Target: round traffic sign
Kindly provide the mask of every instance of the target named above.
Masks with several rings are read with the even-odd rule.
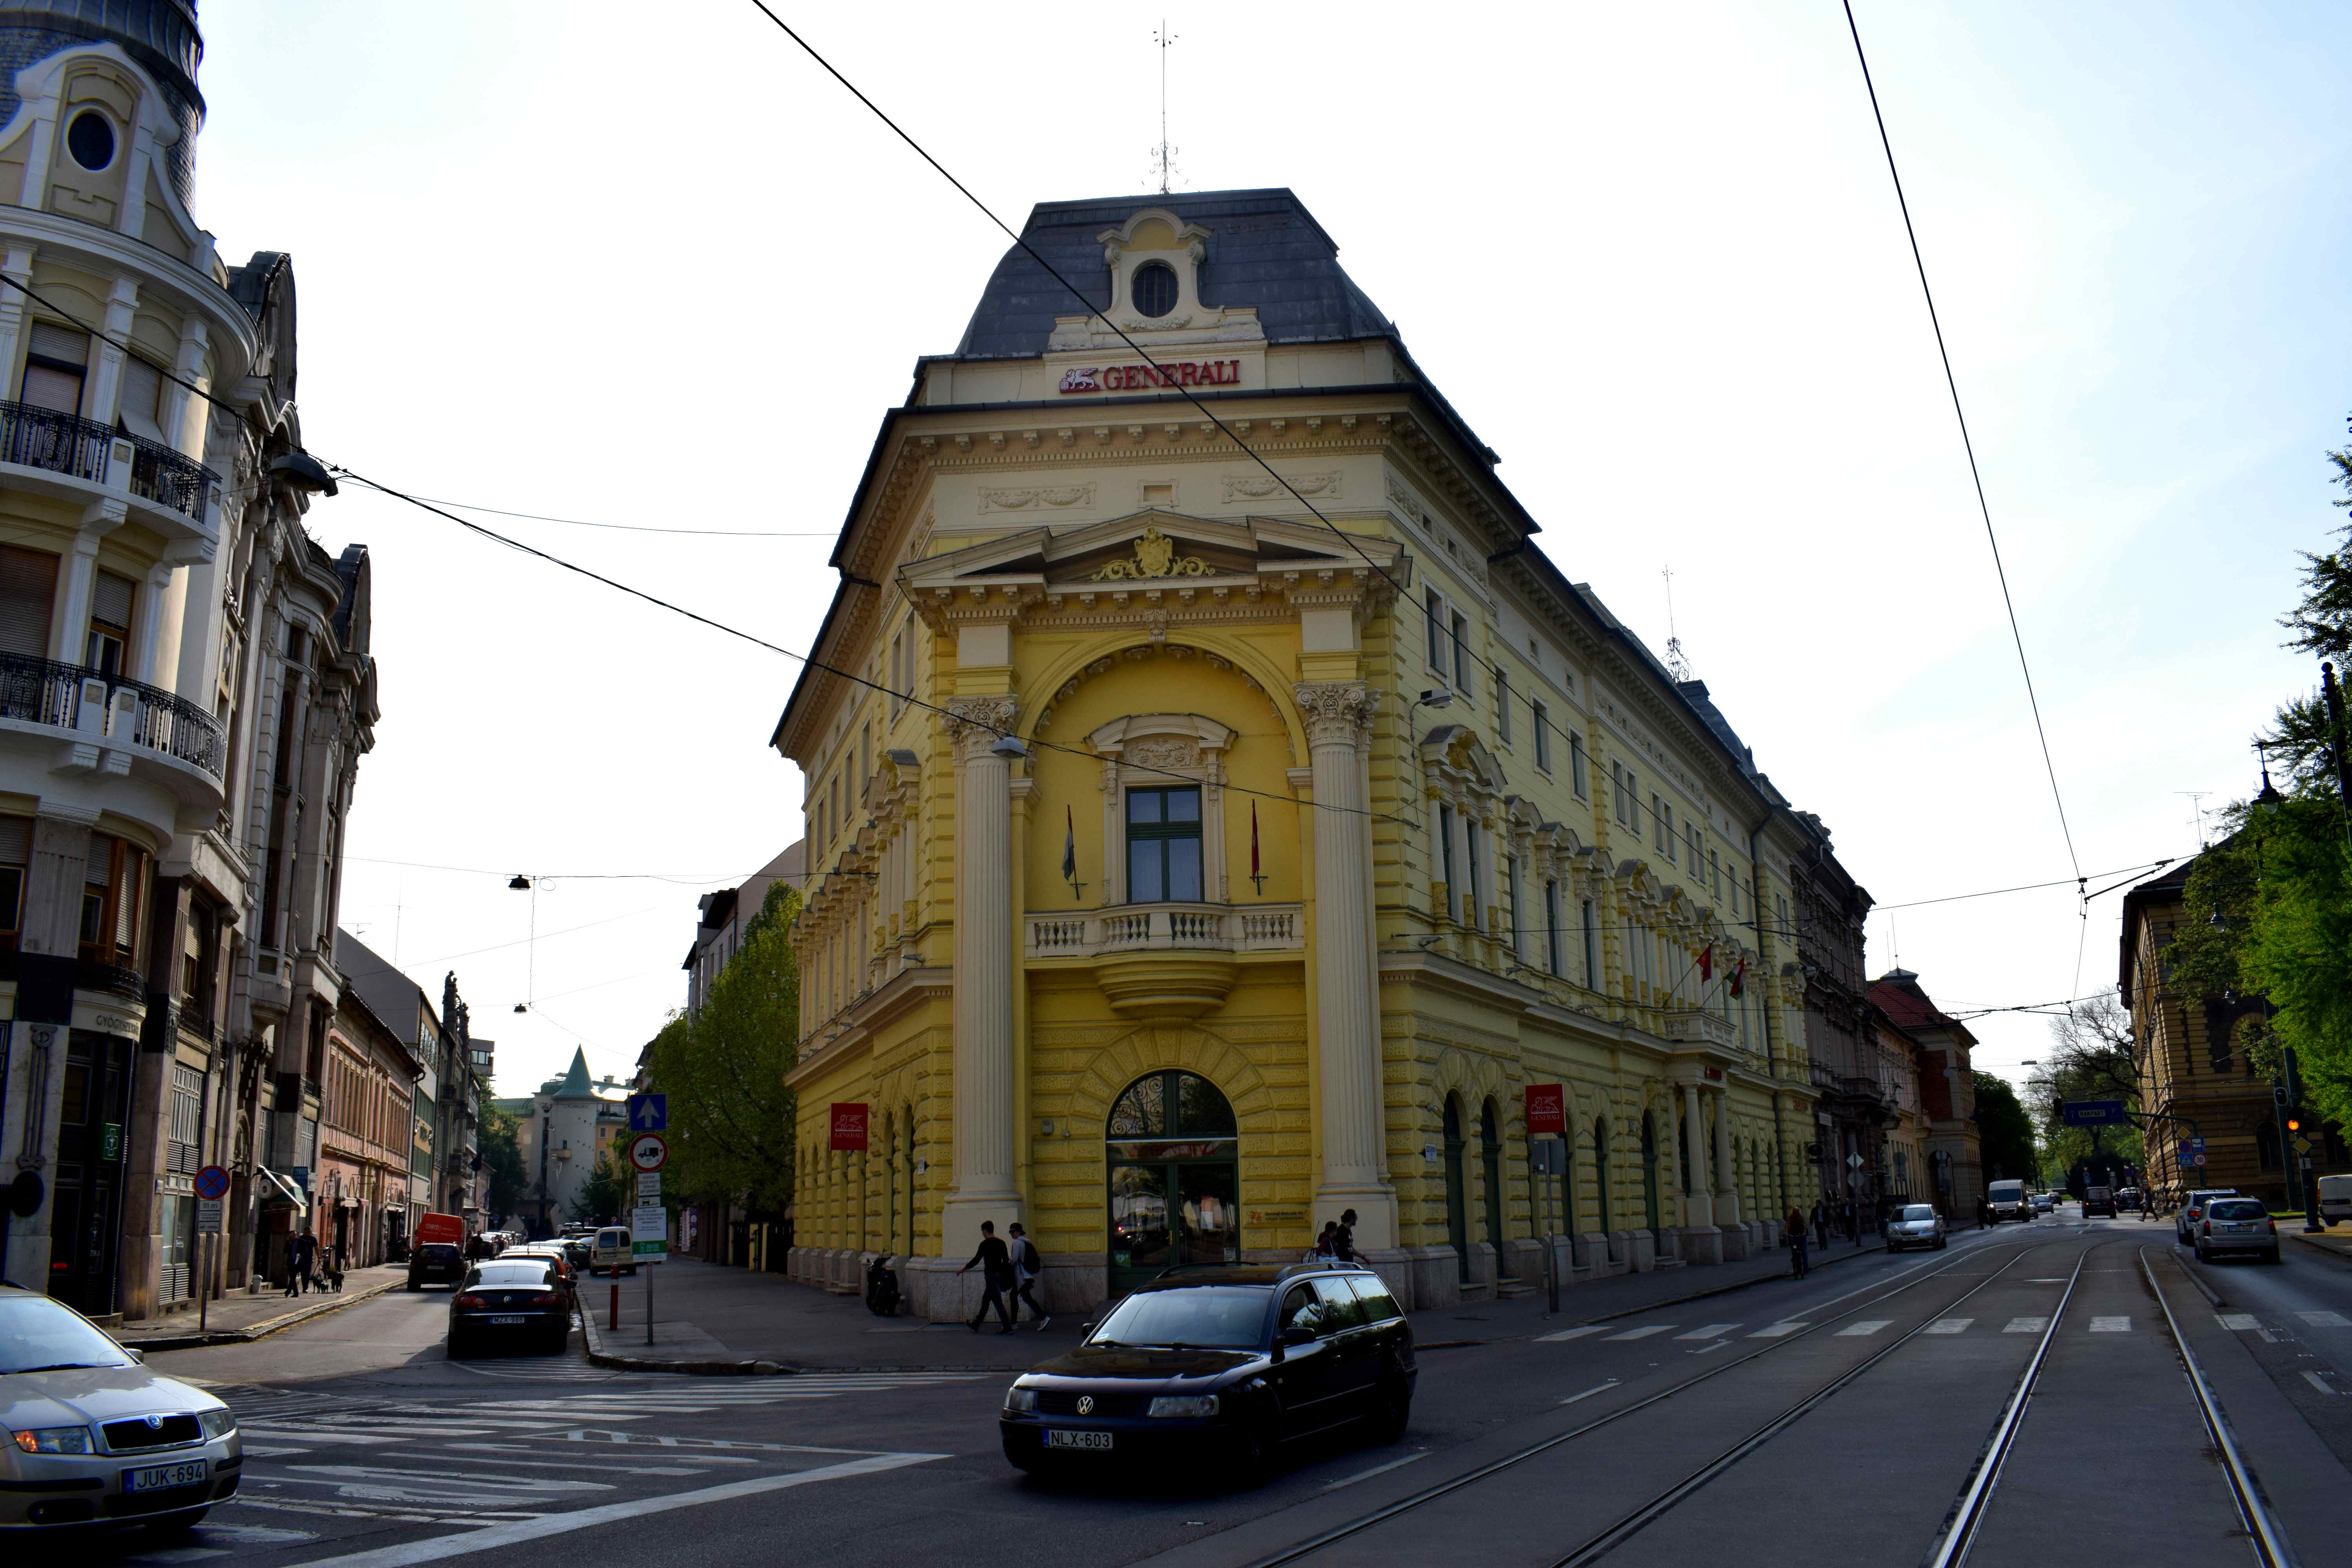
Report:
[[[219,1200],[228,1192],[231,1183],[230,1173],[223,1167],[216,1165],[205,1165],[195,1173],[192,1184],[196,1196],[208,1201]]]
[[[650,1172],[661,1169],[667,1161],[667,1142],[659,1134],[644,1133],[633,1137],[629,1149],[629,1159],[634,1168],[641,1172]]]

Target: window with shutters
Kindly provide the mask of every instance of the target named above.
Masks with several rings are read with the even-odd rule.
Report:
[[[25,882],[29,861],[32,818],[20,816],[0,816],[0,921],[5,921],[5,929],[0,929],[0,951],[16,952],[21,933]]]
[[[38,658],[47,658],[58,558],[55,553],[0,545],[0,652]]]
[[[172,444],[163,429],[165,381],[159,367],[132,354],[124,360],[117,424],[135,435],[165,445]]]
[[[93,831],[87,856],[77,954],[84,960],[128,966],[134,963],[145,856],[135,845]]]
[[[80,412],[88,365],[89,340],[85,332],[37,321],[32,327],[18,400],[33,406],[74,416]]]
[[[173,1068],[167,1167],[171,1172],[192,1174],[199,1167],[198,1148],[204,1075],[195,1068],[174,1062]]]
[[[94,574],[90,616],[85,648],[85,666],[112,680],[122,674],[129,637],[134,587],[130,579],[102,569]]]

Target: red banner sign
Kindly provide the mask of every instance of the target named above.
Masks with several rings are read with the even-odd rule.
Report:
[[[1179,362],[1160,365],[1138,364],[1066,369],[1060,381],[1057,392],[1066,394],[1203,385],[1238,384],[1241,361],[1220,360],[1201,362]]]
[[[831,1126],[830,1147],[833,1151],[866,1151],[868,1147],[868,1106],[863,1103],[834,1102],[831,1107]]]
[[[1566,1135],[1564,1092],[1560,1085],[1528,1085],[1525,1091],[1525,1131],[1530,1137]]]

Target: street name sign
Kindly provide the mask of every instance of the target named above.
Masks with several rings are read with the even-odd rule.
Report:
[[[667,1252],[667,1219],[666,1208],[656,1206],[638,1206],[632,1210],[633,1257],[638,1262],[659,1262],[665,1259]]]
[[[656,1133],[646,1132],[634,1135],[628,1147],[631,1165],[639,1172],[658,1171],[667,1162],[667,1143],[665,1139]]]
[[[627,1096],[626,1110],[629,1129],[633,1132],[663,1132],[667,1127],[667,1097],[665,1093],[643,1093]]]
[[[2064,1101],[2063,1118],[2063,1125],[2080,1127],[2120,1126],[2128,1124],[2124,1100],[2119,1100]]]

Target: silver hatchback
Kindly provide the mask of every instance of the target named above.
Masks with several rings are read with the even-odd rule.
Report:
[[[1927,1249],[1942,1249],[1948,1244],[1944,1220],[1932,1205],[1912,1204],[1899,1206],[1890,1214],[1883,1228],[1885,1247],[1891,1252],[1916,1247]]]
[[[2194,1242],[2198,1258],[2207,1262],[2222,1254],[2251,1253],[2273,1265],[2281,1262],[2281,1243],[2274,1225],[2263,1200],[2237,1196],[2213,1197],[2204,1205]]]

